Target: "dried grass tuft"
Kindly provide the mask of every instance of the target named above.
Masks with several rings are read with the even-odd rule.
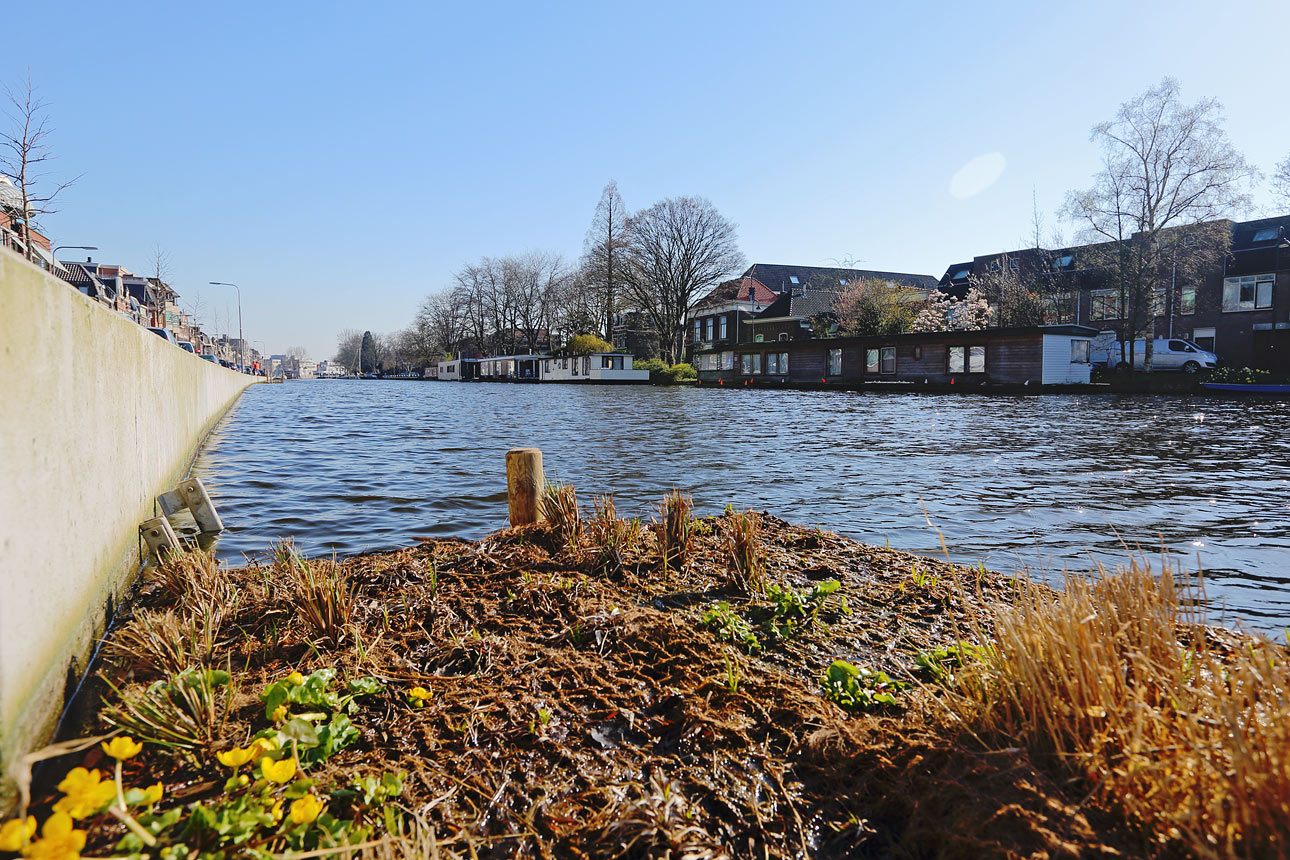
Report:
[[[274,546],[272,553],[274,571],[290,583],[292,603],[299,614],[306,620],[316,637],[338,646],[344,642],[354,615],[355,605],[355,587],[343,566],[334,561],[307,560],[299,551],[291,539],[284,539]]]
[[[142,611],[128,624],[105,642],[105,653],[125,662],[133,671],[149,675],[159,673],[165,675],[178,673],[192,666],[212,666],[218,639],[219,625],[222,621],[222,613],[199,614],[192,617],[182,617],[171,610],[157,612]]]
[[[1290,855],[1290,662],[1284,649],[1264,640],[1241,639],[1204,627],[1202,616],[1190,609],[1173,570],[1154,575],[1147,563],[1134,561],[1128,569],[1111,572],[1099,568],[1094,576],[1068,576],[1063,592],[1024,582],[1014,603],[993,607],[994,646],[958,677],[952,706],[970,725],[1010,744],[1020,741],[1035,751],[1055,756],[1077,775],[1087,780],[1104,805],[1118,807],[1164,842],[1182,842],[1195,856],[1263,858]]]
[[[693,524],[693,504],[690,496],[684,494],[679,490],[675,489],[664,495],[658,507],[658,516],[655,527],[660,549],[665,567],[682,568],[689,559]]]
[[[594,515],[587,525],[587,533],[594,552],[591,569],[597,573],[611,575],[622,568],[626,554],[638,549],[642,531],[640,521],[636,519],[619,519],[612,495],[596,497],[593,501]]]
[[[726,545],[727,567],[731,584],[746,593],[764,593],[766,589],[766,563],[759,517],[754,511],[748,511],[743,513],[731,513],[728,518],[726,534]]]
[[[547,483],[544,487],[540,505],[543,518],[555,533],[562,547],[572,550],[578,548],[582,535],[582,521],[575,488],[572,484],[555,484]]]

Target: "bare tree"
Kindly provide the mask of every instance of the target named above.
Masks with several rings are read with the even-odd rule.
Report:
[[[1119,298],[1119,332],[1124,362],[1134,366],[1134,338],[1153,329],[1166,290],[1196,281],[1225,254],[1230,240],[1230,224],[1219,220],[1249,207],[1249,186],[1257,174],[1231,144],[1223,128],[1222,106],[1212,97],[1190,105],[1183,103],[1177,81],[1168,78],[1122,105],[1114,120],[1096,125],[1090,138],[1102,147],[1103,161],[1090,189],[1068,193],[1063,214],[1078,223],[1089,246],[1081,251],[1086,263],[1098,269]],[[1152,338],[1148,337],[1145,365],[1150,366]]]
[[[582,273],[581,286],[591,293],[587,300],[599,306],[602,332],[606,340],[612,341],[615,316],[620,307],[623,276],[626,267],[629,241],[629,222],[626,209],[615,182],[611,180],[605,187],[594,213],[592,223],[584,241],[584,253],[581,265]]]
[[[51,174],[43,171],[43,166],[54,158],[49,141],[51,132],[45,112],[46,104],[36,96],[29,73],[25,85],[17,91],[6,87],[6,96],[11,108],[6,113],[12,124],[11,129],[0,136],[0,170],[12,178],[17,194],[18,211],[17,219],[21,226],[27,259],[34,261],[36,257],[32,233],[41,217],[55,212],[54,203],[59,194],[77,180],[79,176],[64,182],[44,183]]]
[[[456,352],[464,335],[464,311],[461,295],[457,290],[448,289],[427,295],[419,308],[412,327],[416,332],[416,339],[436,360],[444,355]]]
[[[283,353],[286,358],[299,361],[308,359],[308,352],[306,348],[302,346],[291,346]]]
[[[678,197],[663,200],[633,216],[624,282],[629,299],[648,317],[657,335],[662,356],[669,364],[680,361],[683,354],[687,315],[696,303],[717,284],[744,265],[744,258],[737,246],[735,225],[723,217],[707,199],[694,197]]]
[[[555,303],[561,295],[561,288],[567,277],[567,269],[561,256],[556,253],[535,251],[520,256],[507,259],[508,274],[513,284],[513,300],[517,335],[523,338],[529,353],[536,352],[543,337],[549,338]]]
[[[151,261],[155,279],[168,284],[172,274],[171,257],[159,244],[154,247]]]
[[[1273,175],[1272,188],[1278,205],[1290,207],[1290,154],[1276,166]]]
[[[337,334],[337,348],[333,358],[335,362],[353,372],[358,372],[361,358],[361,352],[363,337],[363,332],[353,329],[345,329]]]

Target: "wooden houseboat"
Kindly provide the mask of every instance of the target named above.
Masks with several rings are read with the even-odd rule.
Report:
[[[1075,324],[1036,327],[917,333],[899,335],[765,341],[739,344],[724,350],[697,351],[695,358],[701,384],[739,385],[912,387],[923,386],[970,388],[989,386],[1019,387],[1086,384],[1090,381],[1090,348],[1097,329]]]

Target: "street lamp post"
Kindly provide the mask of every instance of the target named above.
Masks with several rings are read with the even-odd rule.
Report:
[[[59,250],[70,249],[91,250],[98,250],[98,246],[86,246],[64,245],[56,246],[51,250],[51,256],[56,258],[56,255]]]
[[[245,341],[243,337],[242,324],[242,318],[240,298],[240,288],[237,284],[222,282],[213,282],[212,280],[211,285],[220,285],[233,287],[237,292],[238,298],[239,320],[239,342],[240,356],[239,367],[244,373],[245,363]]]

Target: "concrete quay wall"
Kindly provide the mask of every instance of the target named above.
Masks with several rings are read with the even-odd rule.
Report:
[[[49,739],[66,697],[84,669],[107,618],[130,585],[140,561],[137,525],[154,515],[154,497],[182,479],[203,437],[254,379],[188,354],[8,251],[0,250],[0,811],[11,802],[17,760]]]

